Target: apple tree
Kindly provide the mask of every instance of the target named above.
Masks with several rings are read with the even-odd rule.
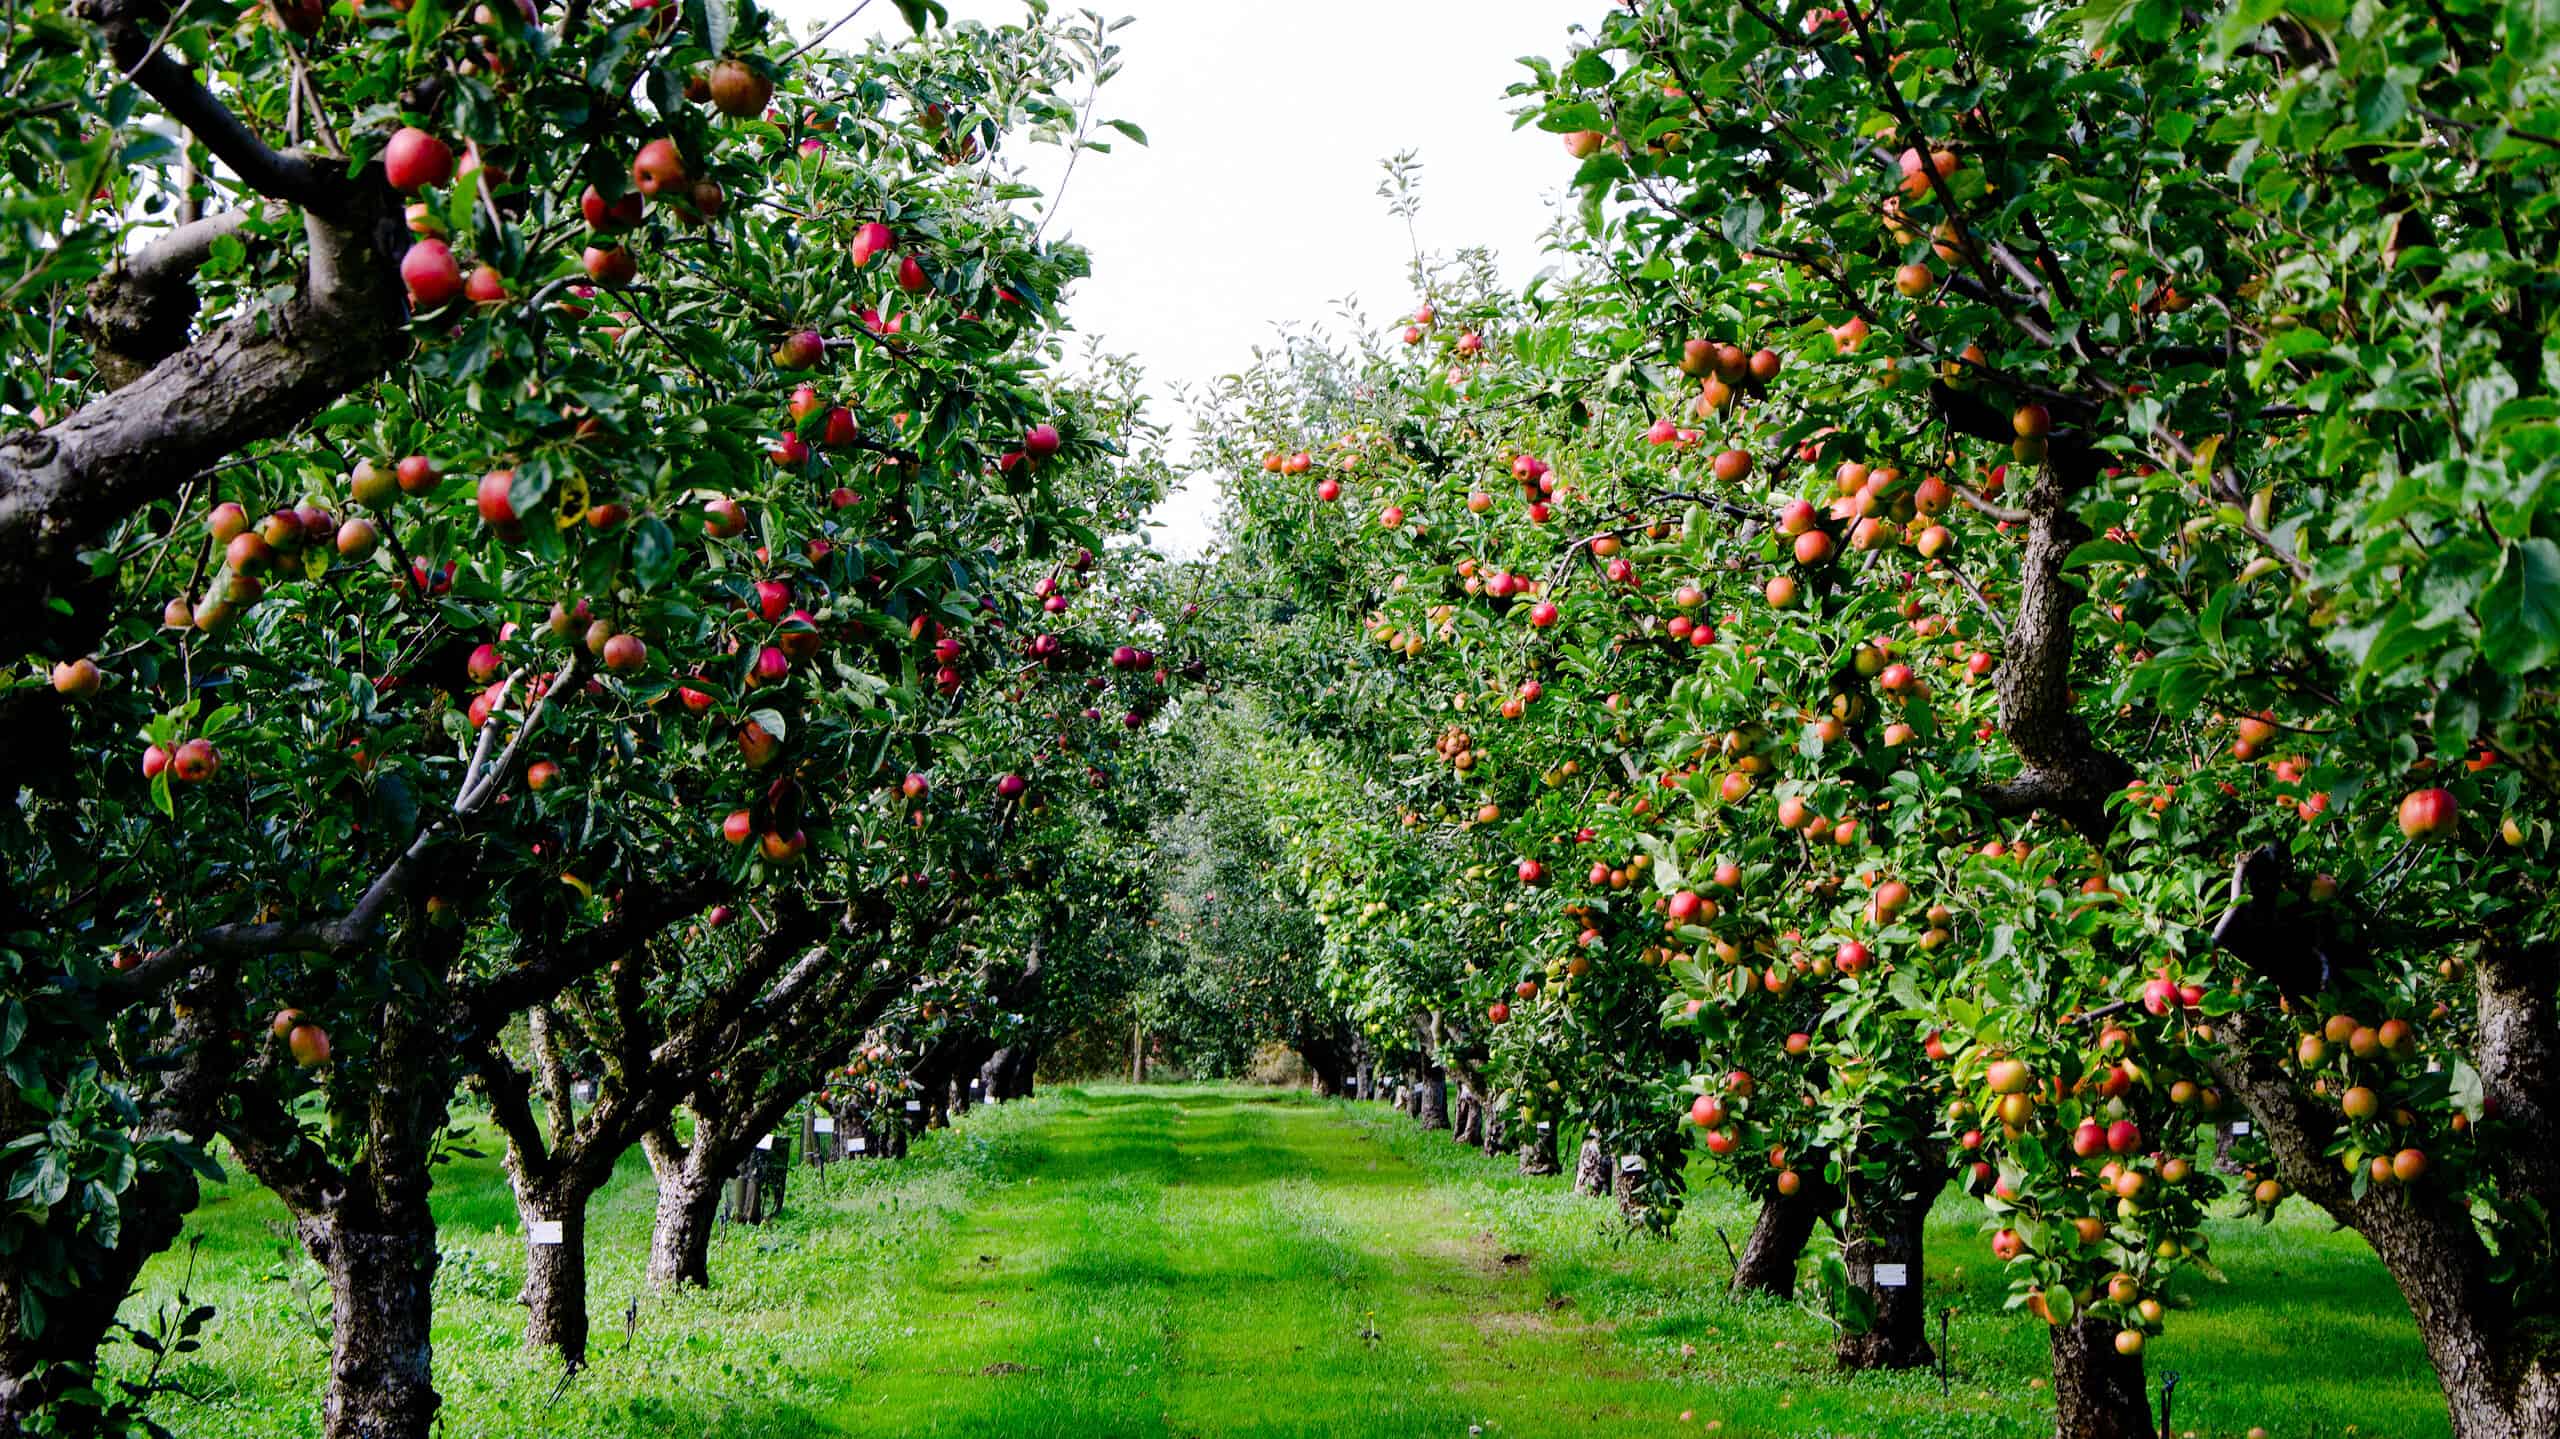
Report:
[[[1593,260],[1643,309],[1669,367],[1696,341],[1780,360],[1771,376],[1709,364],[1688,404],[1708,449],[1745,455],[1715,495],[1764,516],[1716,535],[1715,555],[1763,580],[1764,619],[1845,659],[1882,643],[1910,683],[1870,700],[1900,729],[1879,762],[1887,872],[1957,917],[1938,949],[1892,951],[1904,1003],[1969,1091],[1941,1133],[1983,1132],[1999,1254],[2054,1337],[2062,1434],[2150,1434],[2139,1361],[2169,1269],[2201,1261],[2193,1223],[2219,1182],[2192,1162],[2189,1143],[2216,1103],[2249,1119],[2250,1204],[2297,1193],[2368,1239],[2410,1298],[2462,1436],[2541,1433],[2560,1411],[2546,1316],[2553,1005],[2543,848],[2550,816],[2549,474],[2554,28],[2540,9],[2416,10],[2357,23],[2305,8],[1763,6],[1641,0],[1600,17],[1582,46],[1520,86],[1531,116],[1569,150]]]
[[[49,689],[21,681],[7,695],[33,741],[110,760],[12,773],[9,1095],[11,1218],[4,1394],[13,1417],[94,1400],[81,1378],[139,1264],[174,1237],[215,1136],[282,1197],[331,1278],[336,1315],[329,1433],[423,1433],[436,1412],[428,1343],[435,1232],[424,1200],[458,1083],[510,1021],[601,975],[645,976],[651,946],[729,906],[777,916],[762,963],[794,959],[889,887],[908,828],[896,807],[865,804],[1024,673],[1066,670],[1064,583],[1013,600],[1009,577],[1071,574],[1106,512],[1055,483],[1098,443],[1038,385],[1062,289],[1084,266],[987,176],[1007,136],[1067,118],[1101,42],[1059,24],[962,31],[851,56],[791,46],[760,13],[726,6],[453,10],[430,4],[261,10],[252,24],[101,7],[20,16],[33,115],[9,131],[15,183],[83,199],[48,209],[44,244],[12,231],[52,364],[13,377],[1,478],[20,642],[58,655]],[[987,734],[987,825],[1031,787],[1029,757],[1008,768]]]

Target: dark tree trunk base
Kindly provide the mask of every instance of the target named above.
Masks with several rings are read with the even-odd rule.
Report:
[[[1934,1364],[1936,1355],[1926,1335],[1927,1307],[1923,1284],[1922,1236],[1930,1198],[1902,1195],[1870,1200],[1861,1195],[1853,1198],[1848,1210],[1848,1240],[1843,1257],[1851,1286],[1865,1293],[1875,1309],[1872,1325],[1863,1333],[1842,1332],[1835,1351],[1841,1368],[1849,1370],[1918,1368]],[[1900,1266],[1899,1284],[1881,1283],[1878,1266]]]
[[[585,1250],[585,1194],[542,1197],[535,1201],[519,1200],[519,1212],[525,1222],[527,1237],[527,1275],[524,1293],[529,1315],[525,1341],[528,1348],[557,1350],[564,1364],[574,1369],[585,1365],[590,1331]],[[536,1225],[558,1224],[556,1243]]]
[[[1450,1127],[1448,1086],[1445,1074],[1427,1074],[1417,1081],[1417,1102],[1415,1116],[1421,1127],[1427,1130],[1444,1130]]]
[[[1453,1107],[1451,1131],[1453,1139],[1460,1145],[1472,1147],[1480,1143],[1483,1106],[1472,1092],[1462,1090]]]
[[[332,1292],[333,1335],[331,1372],[324,1399],[324,1432],[328,1439],[426,1439],[441,1402],[432,1385],[432,1282],[438,1260],[432,1219],[421,1212],[413,1225],[397,1233],[354,1232],[329,1219],[306,1219],[301,1226],[306,1246],[329,1274]]]
[[[1608,1195],[1611,1191],[1612,1179],[1611,1166],[1597,1133],[1586,1136],[1575,1167],[1573,1189],[1578,1194],[1596,1197]]]
[[[1531,1128],[1519,1151],[1519,1172],[1525,1176],[1553,1176],[1562,1172],[1552,1124],[1540,1123]]]
[[[2148,1405],[2143,1363],[2139,1355],[2121,1356],[2115,1349],[2116,1326],[2086,1317],[2053,1328],[2050,1337],[2056,1405],[2056,1439],[2158,1439]]]
[[[1730,1292],[1736,1297],[1757,1296],[1791,1300],[1795,1294],[1800,1258],[1822,1216],[1839,1204],[1839,1194],[1816,1174],[1804,1177],[1798,1193],[1790,1197],[1773,1193],[1764,1200],[1752,1230],[1739,1255]]]
[[[662,1176],[646,1276],[650,1289],[664,1293],[687,1286],[708,1287],[708,1252],[720,1197],[719,1185],[697,1181],[687,1185],[687,1176]]]

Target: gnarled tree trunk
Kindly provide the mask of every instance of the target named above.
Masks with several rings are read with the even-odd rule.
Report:
[[[1801,1184],[1793,1196],[1771,1192],[1762,1202],[1758,1217],[1738,1257],[1730,1293],[1737,1297],[1756,1295],[1780,1299],[1793,1299],[1801,1255],[1823,1216],[1839,1206],[1842,1196],[1815,1169],[1799,1170]]]
[[[1532,1126],[1519,1151],[1519,1173],[1528,1176],[1551,1176],[1562,1172],[1552,1123],[1541,1121]]]
[[[650,1289],[664,1293],[687,1286],[708,1287],[708,1253],[721,1193],[718,1176],[703,1171],[697,1151],[680,1145],[662,1130],[645,1138],[643,1146],[657,1179],[658,1192],[646,1278]]]
[[[1922,1247],[1930,1196],[1887,1192],[1885,1185],[1862,1178],[1852,1184],[1845,1225],[1847,1238],[1843,1257],[1850,1285],[1865,1294],[1873,1312],[1871,1322],[1859,1333],[1844,1328],[1835,1347],[1839,1365],[1845,1369],[1894,1369],[1924,1367],[1936,1359],[1927,1336]]]
[[[1613,1180],[1612,1165],[1596,1131],[1586,1134],[1574,1171],[1573,1191],[1578,1194],[1597,1197],[1610,1194]]]
[[[1449,1127],[1448,1089],[1445,1073],[1434,1069],[1425,1072],[1416,1082],[1417,1096],[1415,1118],[1422,1128],[1428,1130],[1443,1130]]]
[[[432,1386],[432,1281],[438,1261],[434,1225],[419,1203],[414,1214],[393,1212],[381,1226],[358,1230],[331,1216],[306,1218],[299,1225],[304,1244],[330,1277],[333,1327],[331,1371],[323,1402],[324,1432],[329,1439],[422,1439],[429,1434],[441,1400]]]
[[[2223,1044],[2208,1060],[2217,1080],[2247,1107],[2285,1185],[2367,1240],[2407,1299],[2443,1391],[2455,1439],[2503,1439],[2560,1434],[2560,1331],[2547,1312],[2519,1312],[2463,1193],[2424,1179],[2412,1185],[2370,1185],[2361,1195],[2327,1150],[2342,1120],[2334,1101],[2317,1101],[2254,1040],[2271,1021],[2264,1015],[2244,1011],[2224,1019]],[[2483,1146],[2483,1159],[2497,1167],[2499,1186],[2509,1198],[2560,1209],[2560,1016],[2551,978],[2560,947],[2488,945],[2471,962],[2478,1032],[2472,1058],[2503,1135],[2495,1146]]]
[[[2116,1326],[2084,1316],[2049,1331],[2056,1410],[2056,1439],[2158,1439],[2147,1403],[2143,1363],[2139,1355],[2120,1355],[2115,1348]]]

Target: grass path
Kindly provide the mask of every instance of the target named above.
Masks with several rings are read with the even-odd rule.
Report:
[[[1968,1204],[1943,1203],[1929,1233],[1931,1307],[1952,1310],[1951,1374],[1835,1375],[1825,1321],[1796,1305],[1731,1303],[1720,1226],[1738,1239],[1750,1216],[1730,1190],[1701,1189],[1671,1241],[1627,1237],[1605,1205],[1419,1130],[1394,1112],[1249,1088],[1055,1090],[928,1137],[906,1162],[799,1171],[780,1221],[718,1234],[711,1291],[649,1299],[640,1289],[653,1187],[636,1157],[598,1199],[591,1218],[591,1295],[599,1336],[591,1368],[565,1389],[545,1357],[522,1351],[521,1240],[492,1155],[465,1156],[441,1170],[435,1194],[445,1252],[435,1343],[447,1434],[482,1439],[875,1439],[986,1435],[1218,1439],[1705,1434],[1843,1439],[2043,1439],[2052,1432],[2042,1328],[2012,1314]],[[2444,1413],[2404,1306],[2368,1252],[2304,1214],[2213,1229],[2230,1289],[2200,1289],[2152,1349],[2153,1373],[2181,1370],[2176,1433],[2231,1439],[2260,1423],[2278,1436],[2444,1439]],[[218,1190],[200,1213],[192,1293],[219,1316],[180,1376],[201,1399],[162,1414],[180,1439],[297,1439],[314,1434],[326,1350],[291,1279],[312,1277],[271,1232],[281,1208],[245,1183]],[[127,1317],[169,1301],[187,1267],[183,1253],[156,1264]]]
[[[912,1340],[891,1347],[841,1419],[854,1433],[1080,1435],[1380,1436],[1464,1432],[1468,1420],[1443,1368],[1445,1339],[1508,1286],[1476,1265],[1459,1213],[1437,1202],[1412,1166],[1348,1134],[1326,1110],[1257,1102],[1233,1092],[1098,1095],[1038,1130],[1025,1173],[976,1205],[950,1252],[905,1307]]]

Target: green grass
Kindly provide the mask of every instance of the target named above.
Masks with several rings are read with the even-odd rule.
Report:
[[[521,1351],[521,1241],[493,1158],[463,1158],[441,1172],[435,1195],[447,1255],[435,1339],[447,1434],[552,1439],[616,1436],[1191,1436],[1626,1435],[1672,1432],[1812,1436],[2039,1436],[2050,1433],[2042,1327],[2001,1310],[2001,1282],[1965,1202],[1942,1204],[1929,1235],[1932,1306],[1955,1308],[1949,1394],[1935,1374],[1837,1377],[1824,1321],[1794,1306],[1731,1304],[1719,1224],[1738,1242],[1751,1216],[1729,1191],[1703,1190],[1674,1240],[1627,1237],[1601,1204],[1420,1131],[1392,1112],[1252,1089],[1111,1087],[977,1112],[897,1165],[865,1164],[794,1176],[789,1213],[761,1230],[725,1228],[713,1248],[711,1293],[642,1300],[629,1338],[621,1316],[640,1291],[653,1187],[635,1155],[596,1203],[589,1254],[597,1337],[590,1369],[560,1393],[556,1367]],[[2177,1431],[2431,1439],[2448,1428],[2404,1304],[2361,1244],[2297,1214],[2270,1228],[2235,1223],[2214,1236],[2232,1286],[2203,1289],[2150,1350],[2153,1375],[2178,1370]],[[294,1282],[318,1277],[270,1228],[284,1218],[273,1199],[245,1183],[217,1192],[197,1217],[192,1293],[219,1308],[204,1350],[179,1372],[199,1402],[170,1401],[162,1417],[183,1436],[314,1435],[327,1346]],[[189,1262],[183,1250],[155,1264],[128,1317],[169,1299]]]

